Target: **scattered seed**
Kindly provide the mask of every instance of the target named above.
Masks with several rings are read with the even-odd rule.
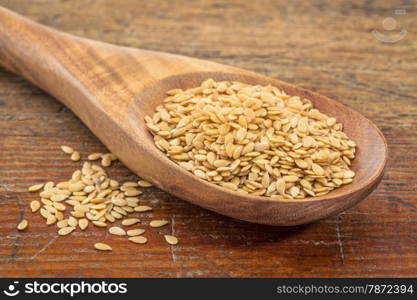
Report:
[[[40,190],[44,185],[42,182],[41,184],[37,184],[33,185],[28,188],[28,191],[32,192]]]
[[[39,201],[38,200],[34,200],[30,202],[30,207],[32,212],[34,212],[38,211],[41,205]]]
[[[88,226],[89,225],[89,221],[85,218],[80,219],[78,221],[78,225],[80,228],[80,229],[84,231]]]
[[[39,194],[41,198],[44,198],[48,199],[55,194],[54,193],[54,192],[50,190],[45,190],[43,191]]]
[[[74,228],[76,227],[67,226],[69,227],[60,228],[62,229],[58,230],[58,234],[64,236],[69,234],[76,229]]]
[[[71,160],[75,162],[79,161],[80,159],[80,153],[76,151],[74,151],[71,155]]]
[[[139,180],[141,181],[138,181],[138,185],[141,187],[152,187],[152,184],[147,181],[143,180]]]
[[[74,192],[78,192],[84,189],[84,185],[83,182],[79,181],[74,183],[73,183],[68,186],[68,190],[74,193]]]
[[[72,154],[74,152],[73,148],[72,148],[68,146],[62,145],[61,147],[62,151],[66,153],[67,154]]]
[[[46,221],[47,226],[48,225],[55,224],[57,220],[55,216],[56,215],[51,215],[53,214],[49,215]]]
[[[130,190],[125,191],[124,195],[125,194],[128,197],[132,197],[137,196],[141,194],[142,194],[142,192],[138,190],[132,189]]]
[[[51,213],[47,210],[43,208],[41,208],[40,211],[41,216],[45,218],[46,220],[50,215]]]
[[[160,227],[164,226],[169,223],[168,221],[164,220],[153,220],[150,222],[150,226],[153,227]]]
[[[129,237],[128,240],[134,243],[141,244],[143,244],[147,242],[147,238],[142,236],[131,236],[133,237]]]
[[[28,226],[28,221],[25,219],[24,219],[17,225],[17,229],[20,231],[25,230]]]
[[[68,227],[68,219],[64,219],[57,222],[57,227],[60,228]]]
[[[101,158],[102,154],[103,153],[91,153],[93,154],[88,155],[88,160],[97,160]]]
[[[109,229],[109,233],[115,235],[122,236],[126,235],[126,231],[120,227],[114,226],[115,227],[110,227]]]
[[[123,199],[115,198],[111,200],[112,203],[118,206],[125,206],[127,205],[127,201]]]
[[[132,237],[133,236],[137,236],[142,234],[146,231],[143,229],[131,229],[133,230],[128,230],[127,233],[127,235]]]
[[[178,244],[178,240],[175,236],[169,235],[164,235],[165,239],[169,244],[174,245]]]
[[[107,223],[100,221],[92,221],[93,224],[98,227],[106,227],[107,225]]]
[[[94,248],[101,251],[112,251],[112,247],[104,243],[99,242],[94,244]]]
[[[120,219],[123,226],[131,226],[141,221],[137,218],[125,218],[132,212],[143,212],[152,211],[151,207],[144,205],[139,205],[139,199],[135,197],[143,193],[137,187],[151,187],[150,183],[145,180],[124,182],[121,186],[119,182],[108,177],[105,170],[100,166],[85,162],[81,169],[73,171],[70,180],[57,183],[51,182],[44,184],[37,184],[28,188],[29,191],[40,191],[40,201],[36,200],[31,201],[30,206],[32,212],[40,211],[41,216],[45,219],[48,225],[57,224],[58,234],[64,236],[69,234],[79,226],[81,230],[87,230],[90,220],[96,227],[106,227],[108,222],[112,223]],[[117,226],[109,227],[110,234],[123,236],[128,235],[131,242],[142,244],[147,242],[146,238],[140,235],[144,233],[145,229],[132,229],[127,231]],[[88,156],[89,160],[105,159],[104,166],[109,166],[117,157],[110,153],[105,154],[93,153]],[[71,155],[71,160],[78,161],[81,157],[78,152],[67,146],[61,146],[64,152]],[[161,220],[153,220],[150,225],[155,228],[166,225],[169,221]],[[21,230],[27,227],[28,222],[24,220],[16,227]],[[65,217],[63,212],[67,211],[67,204],[70,208],[69,217]],[[341,180],[348,180],[349,173],[344,177],[342,172]],[[98,243],[94,246],[102,244],[104,248],[111,247],[102,243]],[[223,171],[219,170],[217,174],[229,170],[227,166]],[[238,163],[233,163],[233,170],[238,167]],[[212,161],[216,158],[208,155]]]
[[[115,154],[111,153],[108,153],[108,155],[112,161],[118,160],[118,158]]]
[[[134,208],[134,211],[139,212],[144,212],[151,211],[152,209],[151,207],[147,206],[138,206]]]
[[[57,211],[55,214],[55,216],[58,222],[59,221],[60,221],[64,219],[64,215],[61,211]]]
[[[138,185],[138,183],[131,181],[127,182],[126,182],[122,184],[122,186],[133,187],[137,187]]]
[[[53,201],[58,201],[56,202],[62,201],[68,198],[68,195],[64,194],[57,194],[52,196],[49,198]]]
[[[141,221],[137,218],[128,218],[130,219],[125,219],[122,221],[122,225],[126,226],[130,226],[135,224]]]
[[[112,161],[110,157],[108,156],[110,155],[104,155],[103,154],[101,163],[103,167],[108,167],[110,166]]]
[[[66,210],[66,206],[63,204],[59,202],[54,202],[53,205],[58,211],[64,211]]]
[[[72,216],[71,215],[68,219],[68,225],[72,227],[76,227],[78,223],[78,221]]]

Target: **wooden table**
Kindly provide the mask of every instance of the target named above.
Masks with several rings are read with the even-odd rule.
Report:
[[[106,230],[94,228],[65,237],[57,237],[56,228],[46,226],[40,215],[31,213],[27,204],[37,196],[27,192],[27,187],[38,182],[66,180],[80,163],[74,163],[58,148],[62,143],[72,146],[85,155],[97,151],[105,151],[104,147],[68,109],[34,86],[4,69],[0,72],[0,276],[72,277],[270,277],[417,276],[417,89],[416,72],[417,68],[415,24],[416,14],[414,5],[404,6],[394,1],[317,1],[313,4],[289,1],[197,1],[35,0],[27,1],[1,0],[0,4],[40,22],[74,34],[118,44],[182,54],[242,67],[303,86],[334,98],[359,111],[377,124],[388,140],[390,155],[387,172],[381,185],[367,200],[343,213],[313,224],[288,228],[262,226],[234,220],[194,206],[154,188],[146,191],[141,201],[155,207],[155,211],[142,219],[146,222],[153,218],[168,218],[171,226],[147,232],[149,242],[145,245],[133,245],[122,238],[110,237]],[[393,33],[383,29],[383,19],[393,17],[399,26],[409,31],[404,38],[394,43],[385,43],[375,37],[371,30],[376,29],[385,37],[391,38]],[[108,172],[119,180],[136,179],[135,175],[118,163]],[[93,243],[100,240],[113,245],[114,252],[98,253],[92,247]],[[162,235],[172,232],[180,238],[180,244],[173,248],[164,242]],[[24,232],[17,232],[15,223],[23,217],[29,219],[30,227]]]

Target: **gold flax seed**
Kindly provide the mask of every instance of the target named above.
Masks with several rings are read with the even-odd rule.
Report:
[[[147,238],[142,236],[131,236],[133,237],[129,237],[128,240],[134,243],[141,244],[143,244],[147,242]]]
[[[155,228],[164,226],[169,223],[168,221],[164,220],[152,220],[149,225],[152,227],[156,227]]]
[[[178,241],[177,237],[170,235],[164,235],[164,237],[167,242],[168,243],[172,245],[174,245],[178,244]]]
[[[17,229],[20,231],[21,231],[25,230],[28,226],[29,223],[28,222],[26,219],[24,219],[17,225]]]
[[[94,244],[94,248],[101,251],[112,251],[112,247],[104,243],[99,242]]]
[[[334,117],[328,116],[316,109],[310,100],[294,95],[290,95],[274,86],[249,85],[244,83],[223,81],[217,82],[212,79],[207,79],[198,87],[169,93],[162,105],[157,106],[154,116],[145,116],[145,124],[154,137],[155,145],[171,159],[187,171],[204,180],[233,191],[278,199],[299,199],[315,196],[313,186],[319,186],[323,183],[328,189],[319,193],[326,193],[342,185],[351,183],[355,174],[350,167],[356,151],[356,143],[350,140],[342,130],[343,126]],[[337,183],[331,184],[337,178]]]

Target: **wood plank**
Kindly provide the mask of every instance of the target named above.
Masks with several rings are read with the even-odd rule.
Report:
[[[279,1],[133,1],[98,0],[84,1],[44,0],[24,1],[2,0],[0,4],[45,24],[76,34],[113,43],[198,57],[249,69],[311,89],[339,100],[373,120],[383,131],[388,141],[390,154],[387,172],[380,187],[363,203],[339,215],[310,225],[285,228],[256,225],[233,220],[210,212],[182,201],[154,188],[145,193],[143,201],[157,209],[143,218],[145,222],[155,217],[171,219],[171,227],[149,231],[147,245],[134,245],[98,229],[57,238],[55,229],[44,224],[40,216],[29,213],[28,204],[35,196],[25,191],[29,185],[44,181],[59,181],[69,177],[77,163],[70,162],[58,147],[65,143],[85,154],[106,149],[71,112],[48,95],[7,71],[0,69],[0,233],[0,276],[129,277],[226,277],[321,276],[325,277],[358,276],[398,276],[415,277],[417,273],[417,240],[415,230],[417,219],[416,175],[417,167],[417,83],[414,75],[417,67],[415,33],[411,29],[417,15],[411,4],[405,6],[402,1],[318,1],[314,3]],[[394,44],[381,43],[370,33],[375,28],[382,31],[382,20],[391,16],[409,31],[404,39]],[[120,180],[137,178],[120,164],[110,168],[110,174]],[[91,246],[100,239],[113,244],[114,252],[98,254]],[[180,239],[179,246],[169,247],[162,237],[173,230]],[[22,215],[30,221],[29,230],[18,233],[15,227]],[[406,8],[406,15],[395,16],[394,9]]]

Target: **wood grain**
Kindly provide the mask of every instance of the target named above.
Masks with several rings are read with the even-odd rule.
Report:
[[[314,5],[261,1],[262,3],[203,1],[191,5],[186,1],[141,3],[134,1],[90,1],[88,5],[81,1],[32,1],[23,5],[13,1],[0,1],[0,4],[48,25],[73,33],[124,45],[183,54],[234,65],[297,84],[337,99],[367,116],[379,126],[387,137],[391,155],[388,170],[381,186],[362,204],[336,217],[307,226],[276,228],[235,221],[196,207],[154,189],[145,194],[145,200],[158,207],[153,216],[174,219],[172,227],[149,233],[149,244],[139,248],[107,236],[100,230],[64,238],[55,238],[55,229],[45,227],[39,216],[32,216],[26,207],[33,196],[24,191],[28,185],[45,179],[58,181],[67,178],[74,166],[57,148],[64,141],[86,154],[103,147],[71,112],[45,94],[11,73],[0,70],[0,137],[0,200],[2,219],[0,230],[0,274],[4,276],[195,276],[373,276],[415,276],[417,260],[414,228],[417,213],[415,192],[416,148],[416,81],[410,74],[415,70],[415,38],[411,29],[405,39],[394,44],[384,44],[375,39],[370,32],[374,28],[380,28],[382,19],[391,15],[394,9],[407,7],[370,2],[356,2],[350,6],[337,2],[318,2]],[[116,251],[98,256],[91,246],[100,237],[112,242]],[[170,249],[160,234],[173,231],[182,239],[179,245]],[[30,219],[30,230],[21,234],[15,231],[16,220],[23,215]],[[133,176],[121,166],[115,166],[111,174],[121,180]],[[398,18],[399,25],[410,28],[414,15],[409,11],[404,18]],[[246,18],[240,17],[248,11],[253,12]]]

